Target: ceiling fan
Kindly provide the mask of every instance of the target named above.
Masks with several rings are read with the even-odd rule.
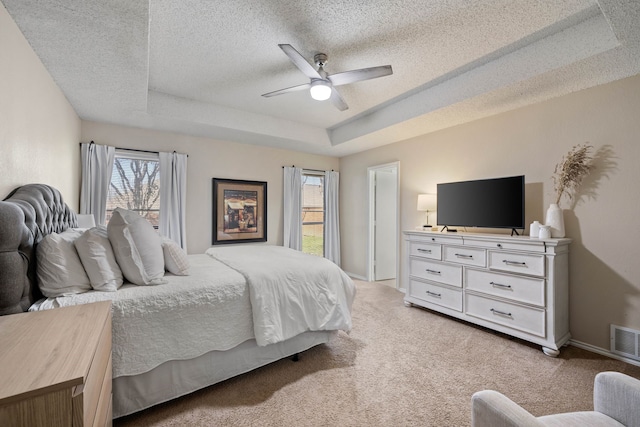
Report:
[[[278,45],[289,58],[311,81],[308,83],[287,88],[263,94],[262,97],[269,97],[302,90],[309,89],[313,99],[320,100],[325,100],[330,98],[334,106],[343,111],[349,108],[348,106],[335,87],[360,81],[372,79],[389,75],[393,73],[391,65],[389,65],[366,68],[342,72],[329,75],[325,72],[324,67],[328,59],[327,55],[323,53],[319,53],[314,56],[314,62],[317,66],[317,70],[294,48],[288,44],[280,44]]]

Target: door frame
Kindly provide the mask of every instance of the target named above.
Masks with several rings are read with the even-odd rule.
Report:
[[[396,254],[396,289],[398,289],[400,284],[400,275],[399,262],[400,258],[399,249],[400,223],[400,161],[394,162],[368,167],[367,171],[368,177],[368,234],[367,257],[367,281],[373,281],[375,277],[374,265],[375,247],[375,175],[378,170],[395,169],[396,171],[396,218],[397,217],[395,250]]]

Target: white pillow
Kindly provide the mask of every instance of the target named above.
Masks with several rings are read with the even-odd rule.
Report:
[[[91,291],[91,285],[74,245],[74,241],[83,233],[79,230],[69,229],[60,234],[54,233],[45,236],[37,246],[36,252],[37,268],[37,275],[40,289],[45,297],[54,297],[71,295]]]
[[[92,288],[98,291],[114,292],[123,285],[123,275],[117,263],[112,247],[108,238],[106,226],[101,226],[92,228],[86,231],[79,237],[75,240],[74,244],[80,259],[89,278]]]
[[[115,255],[116,260],[125,278],[130,282],[137,285],[153,285],[165,283],[164,277],[164,258],[160,236],[148,221],[134,212],[119,208],[115,208],[107,227],[107,233]]]
[[[189,275],[190,264],[185,251],[173,240],[164,236],[162,239],[162,245],[166,270],[176,275],[184,276]]]

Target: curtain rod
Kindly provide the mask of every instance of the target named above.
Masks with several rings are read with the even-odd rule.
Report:
[[[145,150],[139,149],[135,149],[118,147],[114,147],[115,149],[120,150],[130,151],[148,153],[155,154],[159,154],[159,152],[157,151]],[[94,143],[96,142],[92,141],[88,144],[96,144]],[[80,142],[79,144],[81,145],[84,143]],[[175,149],[173,152],[176,153]],[[187,156],[188,157],[189,157],[188,153]]]
[[[327,171],[314,169],[302,168],[304,170],[314,172],[321,172],[323,173]],[[282,168],[284,168],[287,166],[282,166]],[[295,165],[290,166],[293,167],[295,167]],[[333,172],[334,170],[332,169],[331,171]]]

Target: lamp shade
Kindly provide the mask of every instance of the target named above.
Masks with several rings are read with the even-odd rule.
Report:
[[[436,194],[418,194],[417,209],[419,211],[435,211],[436,207]]]
[[[95,221],[94,215],[92,214],[77,214],[77,223],[79,228],[91,228],[96,226]]]
[[[316,80],[311,83],[310,93],[312,98],[320,101],[327,100],[331,95],[331,87],[325,81],[321,80]]]

